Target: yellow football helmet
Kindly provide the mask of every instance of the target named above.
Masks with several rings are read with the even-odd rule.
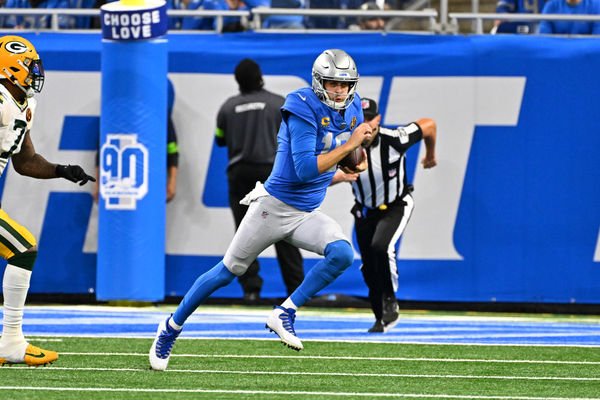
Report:
[[[31,89],[38,93],[42,90],[44,79],[44,72],[41,60],[33,45],[27,40],[21,37],[13,35],[8,35],[0,37],[0,76],[10,80],[14,84],[22,89],[29,96],[33,95]]]

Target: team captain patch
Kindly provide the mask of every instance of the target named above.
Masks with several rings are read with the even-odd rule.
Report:
[[[26,113],[26,118],[27,122],[30,122],[32,118],[32,113],[30,108],[27,108]]]

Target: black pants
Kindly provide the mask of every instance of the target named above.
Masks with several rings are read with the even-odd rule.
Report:
[[[239,201],[254,188],[257,181],[264,182],[268,177],[272,169],[272,165],[238,162],[228,169],[227,173],[229,188],[229,201],[237,229],[241,222],[248,208],[247,206],[239,204]],[[303,259],[298,248],[284,241],[275,243],[276,254],[285,286],[289,295],[299,286],[304,278]],[[259,274],[259,264],[256,259],[249,267],[245,274],[239,277],[238,280],[242,287],[245,293],[252,292],[260,292],[263,281]]]
[[[397,279],[396,255],[395,248],[412,212],[412,198],[408,193],[404,198],[406,202],[400,199],[388,205],[387,210],[371,209],[363,209],[356,205],[352,212],[355,218],[355,227],[358,245],[361,253],[362,264],[361,271],[369,290],[369,300],[376,319],[382,319],[383,298],[395,296],[396,288],[394,283]]]

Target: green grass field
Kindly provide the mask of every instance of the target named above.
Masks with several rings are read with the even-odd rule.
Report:
[[[61,352],[59,360],[51,366],[36,368],[21,366],[0,368],[0,399],[53,399],[162,398],[193,399],[322,399],[349,398],[353,399],[414,398],[442,399],[547,399],[600,398],[600,349],[591,347],[473,346],[364,343],[305,342],[305,350],[298,352],[288,349],[275,340],[228,340],[182,339],[177,342],[167,372],[150,371],[147,355],[152,339],[93,338],[30,338],[32,343]]]

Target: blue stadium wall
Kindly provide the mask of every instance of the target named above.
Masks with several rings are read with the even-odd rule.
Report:
[[[438,123],[438,167],[426,172],[419,166],[419,147],[408,153],[408,175],[415,184],[415,212],[398,251],[399,265],[398,299],[422,301],[600,303],[600,95],[600,40],[511,36],[440,36],[389,34],[316,35],[247,33],[223,35],[169,35],[169,74],[176,90],[174,117],[180,141],[181,163],[177,198],[167,206],[166,294],[181,297],[199,274],[213,266],[223,254],[234,230],[227,203],[226,152],[213,144],[214,121],[219,105],[238,90],[231,74],[242,57],[256,58],[262,68],[268,88],[283,94],[309,82],[313,59],[325,48],[343,48],[355,58],[361,75],[360,94],[378,99],[385,125],[394,126],[422,117],[434,117]],[[39,255],[32,280],[31,293],[94,293],[96,274],[93,225],[94,205],[90,187],[80,188],[65,181],[38,181],[19,176],[9,167],[0,183],[3,210],[33,232],[39,243]],[[88,90],[99,83],[101,41],[97,34],[47,34],[25,34],[37,46],[47,72],[47,85],[40,97],[32,136],[37,151],[56,163],[78,162],[93,171],[98,135],[99,90]],[[353,199],[348,187],[333,188],[324,206],[351,236],[353,222],[348,211]],[[272,249],[261,256],[264,297],[284,297],[285,291]],[[359,269],[359,254],[353,266],[323,292],[365,296],[366,291]],[[215,297],[239,297],[242,293],[237,282],[216,292]],[[318,258],[306,252],[304,268],[309,269]]]

